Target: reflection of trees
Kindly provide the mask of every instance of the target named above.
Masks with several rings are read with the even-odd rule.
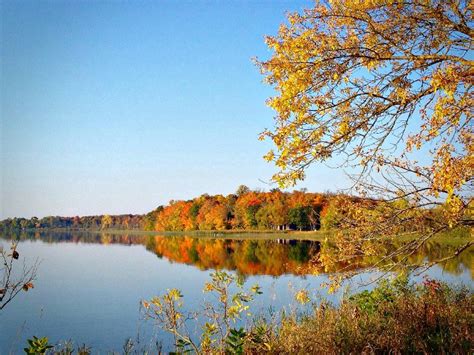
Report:
[[[120,244],[124,245],[143,244],[146,242],[147,236],[141,235],[126,234],[124,233],[104,233],[80,231],[66,232],[59,231],[55,232],[47,231],[37,231],[33,232],[28,232],[10,233],[7,235],[1,235],[1,239],[11,239],[19,241],[30,240],[40,240],[47,243],[59,243],[63,242],[70,243],[82,243],[105,244]]]
[[[223,269],[235,270],[245,275],[263,274],[276,276],[288,273],[302,275],[311,273],[326,272],[331,273],[342,269],[349,270],[364,269],[378,263],[382,260],[381,256],[367,256],[354,259],[351,263],[335,262],[323,262],[327,260],[337,260],[331,257],[334,248],[329,244],[322,245],[318,242],[306,241],[242,240],[205,239],[186,237],[172,237],[154,236],[148,245],[148,249],[160,256],[173,261],[197,266],[202,269]],[[432,241],[408,258],[407,264],[416,264],[422,261],[438,260],[452,254],[457,248],[457,244],[445,244],[441,242]],[[456,275],[469,268],[472,274],[472,261],[474,252],[472,248],[459,256],[461,257],[448,260],[442,265],[445,271]],[[403,241],[389,241],[384,246],[387,254],[400,247]],[[395,256],[393,261],[400,261],[401,256]]]
[[[318,272],[335,272],[342,269],[351,270],[367,268],[382,261],[382,256],[367,256],[353,259],[350,263],[337,262],[334,249],[330,242],[322,244],[316,241],[292,240],[285,239],[257,240],[216,239],[182,236],[145,235],[112,233],[78,232],[37,232],[32,233],[26,232],[1,236],[5,239],[24,240],[40,240],[47,243],[83,243],[137,245],[145,245],[147,250],[151,251],[159,257],[164,257],[171,261],[195,266],[203,270],[212,269],[222,269],[235,270],[243,275],[272,275],[293,274],[302,275]],[[408,257],[406,264],[418,264],[422,261],[433,261],[452,255],[459,246],[466,241],[462,239],[457,243],[432,240],[428,242],[419,250]],[[443,270],[457,276],[465,270],[470,270],[471,275],[474,279],[473,261],[474,257],[474,247],[456,257],[442,263]],[[389,240],[383,246],[385,251],[383,255],[388,255],[391,250],[395,250],[408,241],[400,240]],[[391,261],[396,263],[401,256],[395,256]]]
[[[330,243],[326,243],[322,246],[320,254],[313,264],[309,267],[308,272],[311,270],[330,272],[352,271],[362,269],[370,268],[375,266],[380,269],[389,268],[393,265],[408,266],[416,266],[424,263],[433,264],[442,259],[447,259],[439,265],[444,271],[456,275],[460,274],[465,270],[470,270],[471,275],[474,279],[473,265],[474,253],[474,249],[472,246],[464,252],[453,258],[460,245],[464,245],[466,241],[463,239],[446,241],[436,240],[427,241],[422,247],[407,256],[394,253],[391,258],[387,258],[386,255],[391,255],[393,251],[399,250],[405,243],[409,243],[411,240],[397,239],[387,239],[379,246],[379,250],[384,250],[380,254],[368,256],[367,255],[353,258],[342,262],[337,257],[337,249]]]
[[[160,256],[173,261],[197,266],[201,269],[222,269],[235,270],[244,275],[250,275],[263,274],[276,276],[288,273],[303,274],[303,265],[318,254],[320,242],[314,241],[296,241],[286,244],[280,243],[275,240],[247,240],[213,239],[182,237],[171,237],[155,236],[147,243],[147,248]]]

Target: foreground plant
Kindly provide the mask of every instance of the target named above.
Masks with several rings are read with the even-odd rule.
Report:
[[[259,286],[255,285],[248,291],[244,291],[242,279],[223,271],[215,271],[211,276],[211,281],[205,284],[203,291],[214,296],[216,302],[206,302],[203,309],[185,313],[183,309],[183,296],[179,290],[172,289],[162,296],[152,298],[151,300],[142,302],[146,318],[157,320],[157,325],[174,336],[174,344],[176,352],[187,352],[192,351],[196,353],[207,352],[224,352],[228,350],[234,353],[241,353],[244,339],[246,334],[243,328],[232,327],[245,316],[250,316],[248,303],[252,301],[255,295],[261,294]],[[192,339],[186,327],[186,321],[193,320],[198,323],[202,318],[206,320],[201,328],[202,332],[199,343]]]
[[[0,279],[0,310],[4,309],[21,291],[27,291],[35,287],[33,283],[36,277],[37,263],[30,267],[23,265],[21,270],[18,265],[20,255],[17,249],[17,243],[12,242],[10,249],[4,249],[0,246],[0,264],[1,262],[0,270],[1,274]]]
[[[49,339],[45,337],[38,338],[37,336],[33,336],[32,338],[27,340],[28,347],[24,348],[24,352],[27,354],[34,354],[36,355],[41,354],[64,355],[70,355],[74,354],[81,355],[91,355],[91,347],[89,347],[84,344],[76,348],[71,340],[66,341],[63,343],[56,344],[54,345],[49,343]]]
[[[204,292],[211,293],[214,295],[217,301],[217,307],[214,303],[206,302],[203,315],[208,319],[203,328],[204,331],[201,338],[201,345],[204,350],[209,350],[216,344],[219,349],[228,348],[230,347],[234,352],[241,348],[240,346],[246,334],[243,329],[237,329],[233,328],[237,321],[242,320],[243,316],[250,316],[249,307],[249,303],[254,300],[255,295],[261,294],[260,287],[257,285],[252,286],[248,292],[243,289],[243,279],[223,271],[217,271],[211,274],[212,280],[204,286]],[[236,286],[236,290],[233,294],[230,290],[232,285]]]
[[[28,348],[24,348],[25,353],[28,354],[45,354],[48,350],[53,348],[54,346],[50,344],[48,338],[46,337],[39,338],[35,336],[33,336],[33,338],[27,340],[28,344]]]

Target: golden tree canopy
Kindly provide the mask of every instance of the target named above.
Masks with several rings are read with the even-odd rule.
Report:
[[[266,42],[273,52],[271,59],[258,63],[267,80],[278,92],[267,102],[276,112],[275,129],[262,132],[261,139],[270,138],[277,148],[266,155],[266,159],[275,162],[280,171],[273,178],[284,187],[304,178],[305,169],[312,163],[325,161],[336,155],[345,155],[347,164],[360,164],[363,168],[362,175],[390,168],[397,174],[397,187],[386,191],[402,195],[431,197],[437,201],[444,198],[450,205],[454,216],[467,206],[470,199],[469,189],[472,185],[473,168],[474,164],[472,114],[474,70],[472,56],[472,3],[463,0],[389,1],[355,1],[333,0],[328,3],[319,1],[312,9],[289,15],[287,24],[281,25],[277,36],[267,38]],[[410,158],[412,150],[428,149],[433,156],[429,165],[422,166]]]

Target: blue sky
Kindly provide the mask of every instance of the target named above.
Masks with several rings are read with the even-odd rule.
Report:
[[[88,1],[72,2],[2,1],[1,6],[1,203],[0,218],[19,216],[74,215],[132,213],[144,213],[172,199],[188,199],[204,193],[232,193],[241,183],[253,188],[271,188],[262,181],[268,181],[277,168],[261,159],[272,145],[257,139],[259,132],[272,125],[273,112],[264,103],[273,92],[251,61],[251,57],[267,58],[270,54],[264,43],[264,35],[275,34],[286,12],[312,6],[310,1],[240,1],[192,2],[176,1],[98,2]],[[343,172],[315,166],[309,173],[306,181],[298,185],[313,191],[336,190],[347,185]]]

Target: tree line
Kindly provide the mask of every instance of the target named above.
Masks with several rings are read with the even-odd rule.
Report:
[[[0,230],[47,230],[51,229],[70,230],[134,230],[157,231],[223,231],[227,230],[264,231],[289,231],[293,230],[306,231],[344,229],[348,230],[347,221],[355,218],[350,206],[356,204],[360,207],[358,217],[372,221],[380,220],[394,209],[403,209],[407,204],[406,200],[392,201],[363,198],[342,194],[309,192],[304,189],[285,192],[278,189],[267,191],[255,191],[241,184],[235,193],[225,196],[204,194],[191,200],[171,200],[169,204],[160,206],[146,214],[98,215],[94,216],[72,217],[49,216],[41,218],[10,218],[0,222]],[[410,226],[395,223],[385,235],[395,235],[406,232],[423,231],[433,227],[433,223],[439,220],[443,210],[439,207],[412,210],[407,209],[402,218],[416,218],[419,222]]]
[[[235,193],[227,195],[211,195],[205,194],[190,200],[170,201],[168,205],[160,206],[144,215],[131,214],[115,215],[78,216],[70,217],[50,216],[42,218],[10,218],[0,222],[0,230],[56,229],[86,229],[90,230],[111,229],[130,229],[156,231],[260,230],[310,230],[329,229],[335,225],[335,210],[333,201],[337,195],[329,193],[314,193],[308,192],[304,189],[291,192],[284,192],[278,189],[273,189],[267,192],[252,190],[242,184]]]

